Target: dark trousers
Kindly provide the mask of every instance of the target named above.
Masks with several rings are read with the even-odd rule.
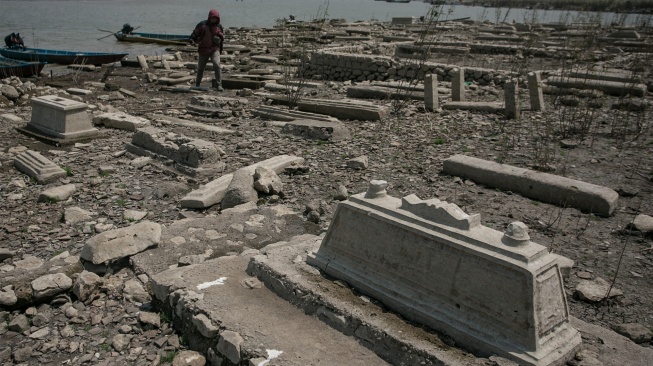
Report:
[[[199,54],[196,81],[195,85],[200,87],[200,85],[206,65],[211,58],[216,81],[219,83],[221,82],[221,78],[220,57],[219,51],[216,51],[211,54]]]

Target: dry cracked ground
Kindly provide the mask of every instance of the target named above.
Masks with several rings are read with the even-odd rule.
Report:
[[[255,107],[266,104],[264,96],[247,95],[248,105],[228,118],[204,118],[186,113],[185,107],[193,94],[167,92],[144,80],[139,69],[122,67],[115,69],[105,81],[135,93],[112,101],[100,81],[106,70],[32,79],[27,85],[14,79],[4,80],[26,92],[15,103],[1,96],[0,121],[1,146],[0,157],[0,275],[6,278],[16,271],[57,263],[52,273],[78,265],[76,258],[87,240],[100,232],[128,226],[145,219],[168,226],[185,217],[221,216],[219,204],[203,211],[181,209],[179,199],[210,179],[186,176],[160,164],[133,165],[136,156],[124,151],[134,132],[100,127],[105,137],[71,146],[51,146],[16,131],[30,119],[29,96],[55,94],[72,99],[64,90],[70,87],[92,90],[92,94],[74,97],[89,104],[92,113],[119,111],[150,119],[156,127],[213,142],[224,150],[225,173],[283,153],[305,158],[306,174],[282,175],[283,195],[272,197],[260,195],[258,205],[286,205],[302,216],[307,206],[322,208],[310,217],[326,230],[344,187],[349,195],[367,190],[369,180],[382,179],[389,182],[388,194],[399,198],[413,193],[423,199],[436,197],[456,204],[468,213],[480,213],[484,225],[503,231],[514,220],[527,223],[532,240],[576,262],[565,285],[572,316],[609,328],[630,325],[620,331],[649,348],[653,316],[653,229],[631,225],[636,217],[653,216],[653,137],[651,133],[650,96],[638,101],[649,108],[642,111],[611,109],[619,99],[600,94],[585,95],[560,104],[560,98],[546,95],[548,112],[530,112],[526,102],[520,121],[508,120],[501,115],[462,111],[426,112],[419,100],[395,109],[390,101],[374,101],[392,111],[379,121],[344,121],[352,137],[339,142],[307,140],[280,133],[281,129],[250,113]],[[185,336],[174,332],[165,315],[151,306],[146,277],[127,266],[100,279],[99,291],[89,294],[70,292],[28,307],[0,311],[0,364],[47,365],[73,364],[116,365],[153,365],[169,362],[185,350]],[[611,188],[620,193],[617,210],[611,217],[602,217],[537,201],[441,173],[442,161],[459,153],[525,168],[545,168],[552,173]],[[47,185],[38,184],[13,167],[13,158],[25,149],[36,150],[67,171],[68,176]],[[575,289],[581,280],[601,280],[614,285],[611,298],[581,300]],[[341,82],[323,82],[316,88],[303,90],[303,98],[342,99],[348,86]],[[201,129],[157,123],[157,113],[230,129],[232,134],[209,133]],[[501,101],[503,93],[500,87],[471,85],[466,92],[470,100]],[[38,202],[39,194],[47,188],[72,183],[78,188],[67,200]],[[589,133],[562,136],[554,131],[581,121],[590,124]],[[91,216],[78,222],[63,213],[74,207],[89,211]],[[352,169],[347,161],[365,156],[369,163],[362,169]],[[232,72],[264,67],[252,62],[237,65]],[[235,97],[237,90],[208,94]],[[521,88],[522,99],[528,101],[527,89]]]

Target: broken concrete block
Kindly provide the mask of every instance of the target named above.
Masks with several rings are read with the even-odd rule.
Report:
[[[80,254],[81,258],[94,264],[106,263],[110,261],[123,258],[140,252],[159,243],[161,235],[161,226],[153,222],[146,221],[128,227],[107,231],[88,239]]]
[[[280,194],[283,190],[283,184],[280,178],[277,173],[270,169],[263,166],[260,166],[256,168],[253,178],[254,178],[254,188],[259,192],[266,194]]]
[[[105,127],[112,128],[120,129],[130,131],[136,131],[137,129],[145,127],[150,125],[150,121],[144,118],[138,117],[123,113],[104,113],[93,118],[93,123],[96,125],[104,125]]]
[[[351,134],[348,128],[343,124],[339,122],[331,122],[314,120],[300,119],[287,122],[285,124],[280,132],[302,137],[311,140],[334,141],[340,141],[350,138]]]
[[[234,173],[231,182],[230,182],[224,197],[221,202],[221,209],[231,208],[243,204],[257,200],[258,196],[256,191],[253,186],[254,180],[252,173],[247,168],[241,168]]]
[[[215,169],[222,168],[221,155],[224,152],[219,147],[211,142],[200,139],[196,139],[187,137],[153,127],[145,127],[136,131],[132,138],[132,142],[125,145],[128,151],[138,155],[145,156],[151,155],[167,158],[181,165],[176,167],[184,171],[197,172],[209,165]],[[186,170],[184,167],[192,168]]]
[[[14,159],[14,166],[23,173],[34,179],[41,184],[45,184],[66,176],[68,174],[64,170],[37,152],[30,150],[26,150]]]
[[[239,333],[227,330],[226,330],[221,333],[220,338],[218,342],[217,349],[218,352],[226,356],[231,362],[235,364],[239,364],[241,360],[241,346],[244,342],[244,340]]]
[[[223,199],[234,174],[227,174],[186,195],[181,201],[181,206],[187,208],[206,208],[216,204]],[[278,174],[282,172],[288,167],[295,165],[299,165],[303,163],[304,159],[300,157],[284,155],[280,155],[251,165],[244,168],[249,170],[250,174],[254,174],[256,167],[260,166],[264,166],[272,170]]]
[[[604,216],[610,216],[616,207],[619,196],[617,192],[609,188],[550,174],[535,171],[462,155],[455,155],[443,161],[443,173],[461,177],[465,179],[470,179],[480,184],[504,190],[518,193],[524,196],[564,207],[571,207]]]
[[[333,277],[340,279],[412,320],[448,334],[461,346],[481,356],[499,355],[525,365],[540,366],[561,364],[574,357],[581,344],[580,334],[569,324],[569,313],[557,258],[549,254],[547,248],[530,241],[526,225],[514,221],[503,234],[480,224],[480,215],[468,215],[455,205],[435,199],[423,201],[413,195],[399,199],[387,196],[384,181],[373,181],[368,192],[355,195],[339,204],[330,227],[319,249],[308,256],[306,261]]]

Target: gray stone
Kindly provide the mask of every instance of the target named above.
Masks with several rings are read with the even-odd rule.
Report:
[[[445,160],[443,164],[443,173],[453,175],[492,187],[521,194],[527,197],[557,205],[574,208],[604,216],[610,216],[616,207],[619,196],[614,190],[604,187],[568,178],[497,163],[463,155],[455,155]]]
[[[28,318],[23,314],[20,314],[10,321],[7,327],[7,329],[14,332],[21,333],[28,329],[30,327]]]
[[[172,363],[172,366],[203,366],[206,364],[206,360],[204,356],[197,352],[189,350],[184,350],[186,351],[182,351],[176,355]]]
[[[28,271],[39,268],[44,264],[43,260],[37,257],[30,255],[25,255],[22,260],[18,260],[13,263],[16,269],[19,269],[24,271]]]
[[[7,363],[11,361],[11,356],[12,352],[10,347],[0,347],[0,363]]]
[[[516,221],[503,233],[482,225],[478,214],[468,215],[457,206],[437,199],[423,200],[413,195],[398,199],[384,194],[385,182],[375,182],[368,192],[354,195],[339,204],[330,227],[319,249],[309,254],[306,261],[327,274],[343,281],[365,294],[373,294],[376,299],[408,319],[441,331],[452,337],[457,344],[484,354],[496,354],[521,364],[538,365],[563,364],[574,356],[581,343],[581,336],[569,323],[569,313],[559,268],[559,258],[549,254],[547,248],[531,241],[525,225]],[[433,276],[447,281],[432,281]]]
[[[50,334],[50,328],[48,327],[44,327],[32,333],[31,333],[29,337],[32,339],[42,339],[46,337]]]
[[[39,194],[38,202],[60,202],[65,201],[72,196],[72,195],[76,190],[75,184],[67,184],[67,185],[49,188]]]
[[[118,334],[113,337],[111,342],[112,346],[115,350],[115,351],[120,352],[124,350],[128,347],[132,337],[126,334]]]
[[[14,361],[19,363],[28,361],[32,355],[33,351],[33,348],[29,346],[17,349],[14,350],[13,355]]]
[[[124,283],[123,293],[124,297],[128,300],[134,302],[142,303],[146,303],[150,301],[151,297],[145,289],[140,281],[134,279],[130,279]]]
[[[17,100],[20,96],[20,95],[17,90],[13,86],[5,84],[0,84],[0,94],[8,99],[13,101]]]
[[[339,201],[343,201],[347,199],[349,195],[347,189],[344,185],[338,185],[336,192],[335,196],[334,194],[334,199]]]
[[[241,346],[244,342],[244,340],[239,333],[227,330],[224,330],[221,334],[216,348],[218,352],[226,356],[231,362],[235,364],[239,364],[241,360]]]
[[[64,207],[64,222],[69,225],[70,225],[82,222],[91,221],[93,213],[89,211],[83,209],[79,207]]]
[[[77,297],[80,301],[85,302],[90,299],[92,295],[96,292],[103,281],[98,275],[92,272],[86,271],[82,271],[79,275],[75,281],[73,288],[73,292]]]
[[[28,149],[16,157],[14,161],[14,166],[23,173],[34,179],[41,184],[45,184],[66,176],[68,174],[64,170],[37,152]]]
[[[18,300],[11,284],[1,289],[0,290],[0,306],[3,306],[7,307],[12,306],[16,304]]]
[[[545,107],[543,93],[541,83],[541,79],[540,72],[530,72],[527,76],[528,80],[528,84],[530,100],[531,110],[541,112],[545,111]]]
[[[641,324],[637,323],[628,323],[626,324],[615,324],[611,326],[614,331],[630,339],[634,342],[638,344],[648,343],[652,340],[653,334],[651,330]]]
[[[347,161],[347,167],[351,169],[360,170],[364,170],[368,168],[368,157],[364,155],[362,156],[351,159]]]
[[[87,89],[73,88],[69,88],[65,90],[72,95],[83,95],[81,96],[89,95],[93,93],[92,91]]]
[[[598,277],[593,280],[583,280],[578,283],[575,289],[576,294],[580,300],[591,302],[598,302],[607,297],[614,297],[623,295],[623,292],[615,287],[610,288],[610,283],[599,277]],[[611,290],[608,296],[608,289]]]
[[[161,237],[161,226],[153,222],[146,221],[127,227],[108,231],[97,235],[87,240],[81,252],[81,258],[94,264],[107,263],[107,262],[119,259],[138,253],[158,244]]]
[[[160,317],[157,313],[145,312],[141,311],[143,312],[139,312],[138,318],[140,322],[146,325],[150,325],[156,328],[160,328]]]
[[[132,221],[139,221],[144,218],[147,214],[147,211],[127,210],[126,209],[123,213],[123,217],[125,220]]]
[[[635,228],[637,230],[644,232],[653,232],[653,217],[646,215],[642,214],[638,214],[633,221],[631,226]]]
[[[192,317],[192,322],[196,329],[205,337],[210,339],[218,337],[219,332],[219,328],[213,325],[211,321],[206,315],[202,314],[198,314]]]
[[[72,279],[62,273],[56,273],[39,277],[31,282],[32,293],[34,300],[38,301],[53,297],[61,293],[68,291],[73,285]]]
[[[4,248],[0,248],[0,262],[4,261],[5,259],[12,258],[15,254],[14,252],[8,249]]]
[[[283,184],[280,178],[277,173],[270,169],[263,166],[257,167],[253,176],[254,180],[254,188],[259,192],[266,194],[280,194],[283,190]]]

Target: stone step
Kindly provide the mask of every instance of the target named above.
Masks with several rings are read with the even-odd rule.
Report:
[[[274,359],[273,365],[387,365],[389,364],[359,343],[339,332],[280,298],[254,278],[247,275],[246,269],[250,260],[250,256],[229,256],[210,260],[200,264],[167,270],[153,276],[151,282],[156,299],[166,306],[168,313],[172,313],[173,323],[182,333],[188,335],[189,347],[207,355],[210,364],[220,364],[219,360],[228,359],[231,364],[245,364],[258,365],[265,364],[266,359]]]

